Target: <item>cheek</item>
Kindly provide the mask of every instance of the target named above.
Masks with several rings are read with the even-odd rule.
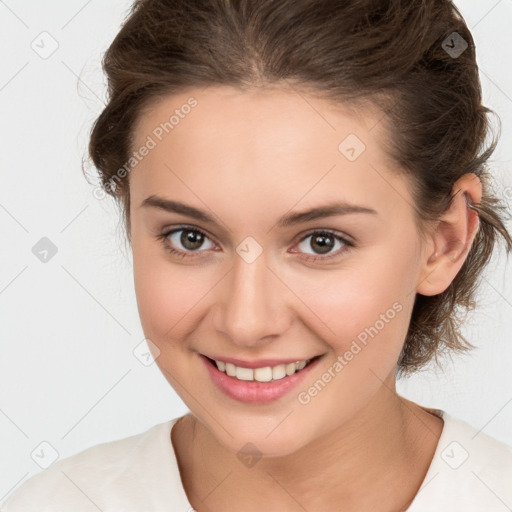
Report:
[[[338,422],[344,422],[368,402],[381,388],[395,367],[405,340],[415,293],[410,294],[409,279],[404,267],[399,269],[398,261],[393,268],[391,258],[387,261],[382,257],[376,259],[373,265],[364,265],[364,271],[345,271],[316,282],[309,295],[304,295],[306,288],[305,284],[300,294],[308,297],[308,306],[319,315],[306,327],[318,334],[333,352],[318,373],[305,381],[297,395],[297,402],[307,410],[311,407],[316,411],[329,411]],[[321,413],[315,427],[321,430]],[[339,407],[332,406],[339,403]]]
[[[357,359],[361,365],[384,369],[397,361],[407,332],[415,294],[411,292],[413,279],[407,262],[399,263],[381,255],[371,263],[323,276],[319,279],[306,281],[302,278],[296,277],[296,283],[303,283],[298,292],[299,297],[308,297],[305,301],[309,309],[317,314],[313,316],[309,315],[311,322],[308,329],[319,334],[335,353],[344,357],[347,362]]]
[[[179,348],[184,340],[196,329],[202,317],[202,302],[215,285],[211,270],[206,267],[179,265],[170,261],[163,250],[147,241],[145,244],[132,243],[133,257],[134,283],[139,315],[145,336],[153,341],[163,353],[167,351],[172,351]]]
[[[169,336],[173,336],[174,327],[186,313],[197,294],[185,273],[173,269],[172,265],[162,263],[155,259],[151,260],[139,259],[134,254],[134,281],[139,313],[144,330],[149,337],[150,332],[158,340],[169,330]]]

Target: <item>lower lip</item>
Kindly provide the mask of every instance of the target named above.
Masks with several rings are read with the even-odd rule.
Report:
[[[306,376],[317,366],[323,356],[321,356],[298,372],[275,381],[266,382],[248,381],[239,380],[222,372],[204,356],[199,355],[207,369],[211,378],[218,388],[228,396],[239,401],[249,403],[266,403],[274,401],[282,397],[303,381]]]

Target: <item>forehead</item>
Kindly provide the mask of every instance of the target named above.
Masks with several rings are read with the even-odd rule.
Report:
[[[130,173],[130,188],[132,197],[141,199],[155,193],[171,195],[194,192],[221,202],[228,196],[246,206],[258,203],[260,208],[280,201],[283,209],[290,209],[299,199],[304,205],[324,199],[339,199],[357,203],[376,203],[392,212],[411,207],[408,183],[393,170],[393,164],[386,155],[383,144],[386,134],[383,129],[382,113],[374,108],[360,109],[327,101],[290,89],[262,89],[243,91],[230,87],[209,87],[204,89],[194,89],[161,99],[141,115],[135,127],[133,150],[137,150],[150,141],[151,149]]]
[[[349,104],[336,103],[312,96],[303,91],[289,87],[271,87],[242,90],[227,86],[217,86],[200,89],[189,89],[189,91],[160,98],[150,104],[139,117],[134,128],[135,146],[142,144],[145,136],[151,133],[159,143],[171,133],[176,144],[194,139],[206,147],[210,146],[213,151],[228,147],[230,140],[245,139],[244,149],[248,148],[252,140],[254,145],[266,143],[276,150],[286,150],[286,144],[296,150],[306,142],[304,149],[315,146],[321,149],[336,148],[343,133],[354,133],[371,145],[381,131],[378,126],[383,114],[372,105],[367,104],[364,108]],[[226,134],[231,138],[226,140]]]

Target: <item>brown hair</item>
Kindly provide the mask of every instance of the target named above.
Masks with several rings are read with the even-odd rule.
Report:
[[[136,0],[121,29],[104,56],[103,67],[108,79],[108,103],[94,125],[90,136],[89,154],[99,174],[103,189],[118,201],[123,212],[126,233],[130,241],[128,178],[113,185],[117,171],[129,161],[135,124],[148,106],[162,97],[196,87],[227,85],[242,88],[295,83],[334,101],[348,105],[366,102],[382,109],[389,155],[398,164],[397,171],[411,176],[419,233],[424,236],[428,222],[436,220],[450,204],[454,182],[465,173],[475,173],[482,182],[483,196],[481,202],[469,205],[479,213],[480,227],[462,267],[446,291],[434,296],[417,295],[405,343],[398,364],[397,375],[405,375],[421,368],[446,350],[465,351],[473,347],[460,332],[460,309],[473,310],[478,281],[493,252],[499,234],[506,241],[507,257],[512,247],[512,241],[499,211],[505,208],[490,190],[491,182],[486,163],[497,145],[498,136],[493,136],[488,116],[491,111],[481,104],[481,91],[473,38],[458,9],[449,0]],[[455,40],[463,53],[454,55]]]

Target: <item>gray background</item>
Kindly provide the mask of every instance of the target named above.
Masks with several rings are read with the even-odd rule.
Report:
[[[145,345],[135,302],[129,251],[124,249],[117,211],[111,199],[98,199],[80,171],[91,124],[102,109],[106,88],[100,68],[101,55],[117,32],[131,2],[126,0],[48,0],[44,2],[0,0],[1,68],[0,165],[2,184],[0,191],[0,314],[1,349],[0,370],[0,428],[3,450],[0,459],[0,501],[57,457],[66,457],[93,445],[138,433],[157,423],[183,414],[188,411],[156,367],[144,358]],[[512,314],[511,270],[501,250],[482,281],[481,304],[464,331],[478,348],[469,355],[446,360],[443,371],[432,369],[397,384],[399,392],[425,406],[442,408],[512,446],[512,390],[510,372],[512,360]],[[509,55],[512,48],[512,0],[461,0],[457,2],[476,40],[485,104],[497,111],[503,122],[502,140],[493,160],[498,191],[510,202],[512,198],[511,158],[512,154],[512,74]],[[58,252],[49,251],[44,263],[34,254],[48,246],[47,237]]]

